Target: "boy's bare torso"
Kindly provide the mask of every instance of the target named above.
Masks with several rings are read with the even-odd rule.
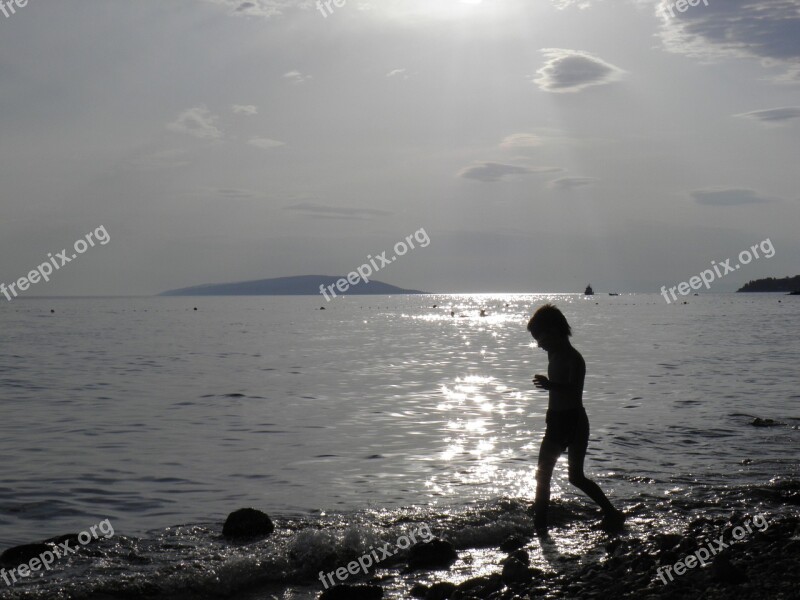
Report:
[[[549,397],[548,410],[560,411],[582,407],[582,395],[586,369],[584,359],[576,349],[570,345],[569,347],[548,352],[548,379],[557,385],[552,385],[549,391]]]

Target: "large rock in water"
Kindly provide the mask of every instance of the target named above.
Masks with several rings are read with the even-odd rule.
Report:
[[[9,548],[0,554],[0,565],[7,567],[16,567],[22,564],[28,563],[32,558],[38,558],[45,552],[50,552],[57,558],[64,554],[64,550],[58,547],[62,544],[66,542],[71,550],[96,542],[98,540],[93,538],[86,544],[79,543],[79,534],[65,534],[46,539],[42,542],[21,545]]]
[[[271,520],[267,514],[261,511],[251,508],[244,508],[235,511],[228,516],[223,527],[223,536],[228,539],[233,540],[241,540],[252,539],[269,536],[274,530],[274,526]]]
[[[439,539],[434,539],[427,542],[420,542],[411,547],[409,552],[408,569],[412,571],[418,569],[447,569],[458,559],[458,555],[453,545],[449,542]]]
[[[37,558],[43,553],[47,551],[52,551],[52,546],[42,543],[35,543],[33,544],[27,544],[13,547],[6,550],[0,556],[0,564],[10,567],[15,567],[21,564],[28,563],[32,558]]]
[[[370,585],[355,585],[339,584],[325,591],[320,595],[319,600],[381,600],[383,597],[383,590],[380,586]]]

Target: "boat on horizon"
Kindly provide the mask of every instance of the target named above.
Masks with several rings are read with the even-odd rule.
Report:
[[[594,295],[594,292],[591,286],[592,285],[587,285],[587,286],[584,293],[587,297],[588,296]]]

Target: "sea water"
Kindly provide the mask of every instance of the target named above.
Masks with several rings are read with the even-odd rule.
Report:
[[[316,575],[325,565],[345,566],[351,558],[422,525],[453,542],[470,560],[454,568],[451,581],[490,571],[497,558],[483,548],[531,525],[525,509],[534,496],[536,455],[544,428],[547,395],[532,386],[533,374],[547,372],[547,357],[526,332],[526,323],[536,306],[551,300],[564,311],[574,330],[573,342],[587,362],[584,402],[592,427],[586,469],[615,504],[631,513],[630,529],[672,528],[691,511],[724,514],[734,509],[752,510],[798,480],[800,369],[800,298],[774,294],[704,294],[670,306],[658,295],[483,295],[350,296],[327,303],[316,297],[79,298],[14,300],[0,310],[0,335],[5,351],[0,357],[0,450],[5,460],[0,480],[0,549],[85,529],[108,518],[116,534],[87,553],[62,559],[51,571],[0,588],[0,597],[87,597],[102,590],[172,597],[217,594],[240,598],[314,598],[323,587]],[[567,551],[590,558],[599,543],[590,501],[568,485],[564,458],[553,478],[553,495],[575,519],[561,541]],[[256,507],[272,516],[277,530],[269,539],[247,546],[228,545],[219,537],[226,514],[240,507]],[[408,583],[398,575],[387,584],[387,597],[404,597]]]

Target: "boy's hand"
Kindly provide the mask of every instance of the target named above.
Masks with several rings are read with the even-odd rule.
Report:
[[[533,380],[535,387],[545,390],[549,390],[551,386],[550,387],[550,382],[546,376],[540,374],[536,374]]]

